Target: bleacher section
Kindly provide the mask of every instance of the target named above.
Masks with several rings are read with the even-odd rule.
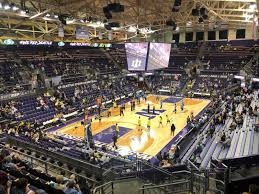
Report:
[[[244,157],[255,155],[259,155],[258,144],[258,133],[255,129],[255,115],[248,113],[244,113],[244,109],[248,109],[243,104],[239,104],[237,111],[239,114],[243,115],[243,123],[237,125],[238,121],[233,121],[232,116],[228,116],[224,124],[216,124],[215,130],[211,130],[213,124],[208,125],[204,130],[200,132],[195,141],[190,144],[188,151],[181,156],[181,161],[183,163],[189,160],[201,168],[209,168],[211,159],[216,160],[223,160]],[[258,92],[255,92],[253,96],[254,99],[251,104],[252,109],[259,106],[257,98]],[[222,110],[226,110],[226,105],[222,106]],[[221,118],[224,115],[220,115]],[[222,137],[224,134],[224,140]]]

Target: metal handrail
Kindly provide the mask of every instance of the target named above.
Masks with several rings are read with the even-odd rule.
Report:
[[[188,159],[187,162],[198,171],[199,171],[199,168],[192,162]]]
[[[210,180],[214,180],[215,181],[223,184],[224,185],[225,185],[224,181],[221,181],[221,180],[210,177],[209,178]]]
[[[139,160],[137,161],[152,168],[153,169],[157,170],[170,176],[172,176],[172,173],[164,169],[158,167],[154,165],[152,165],[142,160]]]
[[[33,148],[36,152],[44,154],[43,152],[36,148],[39,148],[37,145],[33,144],[30,142],[25,142],[24,140],[16,139],[11,136],[8,136],[8,138],[13,140],[17,142],[21,142],[25,144],[28,144],[33,147]],[[75,158],[73,158],[73,160],[78,161],[91,166],[94,167],[100,168],[100,166],[95,165],[85,161]],[[55,152],[48,150],[44,148],[40,148],[45,151],[47,151],[53,153],[57,155],[62,155],[63,157],[63,155],[57,152]]]
[[[92,193],[94,194],[100,189],[108,185],[111,185],[112,187],[112,193],[113,191],[113,183],[115,182],[111,181],[106,183],[105,183],[99,186],[95,187]]]
[[[156,189],[157,188],[169,186],[181,184],[188,183],[191,181],[178,181],[180,182],[176,182],[167,184],[160,185],[152,186],[141,188],[139,188],[139,190],[152,189]]]
[[[96,180],[86,177],[76,173],[77,172],[73,172],[69,170],[56,165],[43,160],[39,158],[34,157],[25,153],[19,151],[12,148],[7,148],[13,152],[18,153],[21,155],[25,156],[31,159],[32,160],[40,161],[42,163],[46,165],[52,166],[58,169],[59,169],[63,170],[72,174],[74,174],[79,177],[81,177],[95,183],[99,183]],[[3,148],[5,146],[1,145],[0,146],[1,147]]]

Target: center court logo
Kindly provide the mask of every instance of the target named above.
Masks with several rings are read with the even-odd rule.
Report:
[[[154,115],[152,110],[150,110],[149,114],[147,109],[142,109],[141,111],[134,113],[140,116],[144,116],[149,118],[152,119],[153,119],[165,112],[166,110],[161,109],[157,110],[156,109]]]
[[[137,68],[141,67],[141,65],[142,61],[138,59],[134,59],[136,60],[133,60],[131,65],[133,68]]]

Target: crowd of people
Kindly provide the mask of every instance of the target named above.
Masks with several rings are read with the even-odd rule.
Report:
[[[220,96],[219,100],[223,102],[218,112],[217,111],[213,118],[209,123],[208,130],[204,131],[201,131],[197,138],[199,143],[197,145],[193,153],[190,158],[192,162],[198,165],[201,163],[200,155],[206,145],[206,139],[212,139],[215,135],[217,139],[217,143],[222,144],[223,149],[230,146],[232,139],[231,133],[236,130],[245,130],[242,128],[244,120],[244,117],[247,116],[258,118],[258,110],[259,110],[257,106],[252,106],[252,101],[258,99],[258,94],[256,91],[243,89],[242,91],[234,93],[231,95],[224,96]],[[222,130],[215,130],[219,127],[224,129]],[[231,122],[227,125],[227,121]]]
[[[0,158],[0,194],[47,194],[46,189],[47,191],[51,190],[49,187],[53,188],[52,192],[58,193],[71,194],[90,194],[90,184],[84,179],[71,174],[70,177],[65,177],[62,175],[57,175],[56,178],[48,174],[44,174],[40,169],[35,169],[32,167],[30,162],[22,158],[17,154],[11,151],[8,145],[7,145],[1,149]],[[34,185],[30,185],[30,183],[36,184],[36,179],[42,179],[41,184],[42,188],[38,188]]]

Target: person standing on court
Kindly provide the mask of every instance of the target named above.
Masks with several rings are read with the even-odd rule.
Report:
[[[123,115],[124,117],[123,106],[121,106],[120,109],[120,116],[122,116]]]
[[[138,122],[138,130],[141,130],[141,117],[139,115]]]
[[[115,134],[114,133],[112,138],[113,142],[113,147],[115,147],[115,149],[118,149],[116,144],[117,142],[117,135]]]
[[[150,136],[151,122],[151,120],[149,116],[147,123],[148,135],[149,136]]]
[[[183,112],[184,108],[184,98],[181,102],[181,109]]]
[[[155,114],[155,105],[153,105],[153,114]]]
[[[175,102],[174,107],[174,112],[176,115],[177,110],[177,106]]]
[[[116,128],[115,126],[116,134],[117,139],[119,136],[120,129],[119,128],[118,123],[116,123]]]
[[[168,115],[166,115],[167,124],[170,124],[170,120]]]
[[[163,126],[162,121],[162,116],[160,116],[159,119],[159,127],[162,126]]]
[[[160,104],[160,109],[162,109],[163,105],[163,101],[161,99]]]
[[[174,123],[172,123],[171,128],[171,136],[173,133],[173,137],[175,132],[176,127],[175,127]]]
[[[149,115],[150,112],[150,104],[148,102],[148,104],[147,111]]]

